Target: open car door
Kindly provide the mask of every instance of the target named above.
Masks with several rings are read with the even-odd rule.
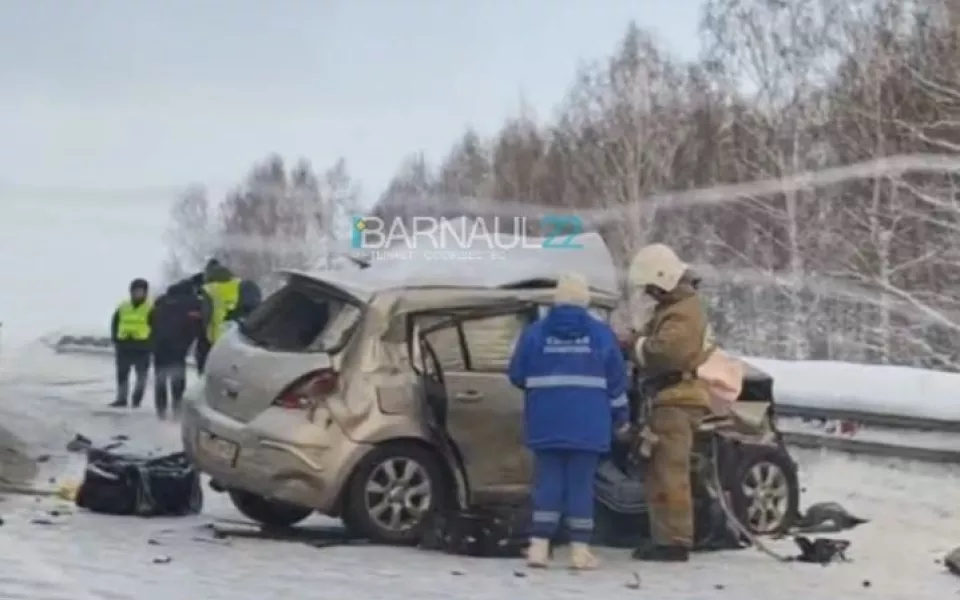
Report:
[[[431,369],[425,363],[435,363],[445,399],[445,409],[435,411],[460,455],[469,487],[471,502],[503,501],[508,502],[526,495],[532,475],[532,457],[524,444],[523,421],[523,392],[510,384],[506,373],[513,348],[523,329],[535,316],[535,306],[525,303],[511,306],[470,310],[430,318],[435,322],[419,329],[420,352],[431,356],[423,356],[425,369]]]

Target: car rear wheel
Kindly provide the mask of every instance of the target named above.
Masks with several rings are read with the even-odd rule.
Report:
[[[420,541],[429,516],[442,505],[446,494],[446,481],[439,457],[432,451],[413,443],[397,442],[379,446],[363,459],[352,475],[345,500],[343,520],[356,534],[373,542],[400,545],[413,545]]]
[[[271,527],[290,527],[302,521],[312,514],[312,509],[307,508],[273,500],[269,500],[253,493],[240,490],[230,490],[229,495],[235,507],[246,517],[260,524]]]
[[[793,526],[799,510],[799,486],[796,466],[786,453],[775,448],[747,446],[743,448],[730,490],[734,509],[742,524],[755,534],[766,535],[779,535],[785,533]]]

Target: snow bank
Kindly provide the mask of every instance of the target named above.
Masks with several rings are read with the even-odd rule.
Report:
[[[746,357],[747,361],[770,374],[774,379],[774,389],[777,401],[783,404],[805,407],[855,411],[953,421],[960,421],[960,374],[884,365],[871,365],[826,361],[791,361]]]

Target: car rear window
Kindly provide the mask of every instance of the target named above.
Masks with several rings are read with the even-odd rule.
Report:
[[[301,277],[293,277],[279,290],[269,297],[240,324],[240,331],[252,344],[266,349],[284,352],[315,352],[336,353],[345,346],[358,322],[362,311],[361,307],[342,294]]]

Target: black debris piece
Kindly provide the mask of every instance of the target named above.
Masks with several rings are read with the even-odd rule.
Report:
[[[795,532],[814,533],[834,533],[847,530],[869,522],[868,520],[853,515],[837,502],[824,502],[811,505],[798,520],[794,528]]]
[[[835,561],[849,561],[845,554],[850,545],[850,541],[838,539],[820,538],[810,539],[804,536],[797,536],[793,538],[802,553],[793,559],[798,562],[817,563],[825,566]]]
[[[67,452],[84,452],[93,447],[93,441],[79,433],[75,437],[67,443],[66,448]]]
[[[335,546],[363,544],[369,543],[363,539],[351,534],[341,527],[317,526],[287,527],[282,528],[262,526],[254,523],[231,520],[218,522],[208,525],[212,532],[212,537],[216,540],[224,540],[232,538],[241,539],[257,539],[275,541],[287,541],[305,544],[315,548],[323,548]]]
[[[960,576],[960,546],[946,555],[942,562],[952,574]]]

